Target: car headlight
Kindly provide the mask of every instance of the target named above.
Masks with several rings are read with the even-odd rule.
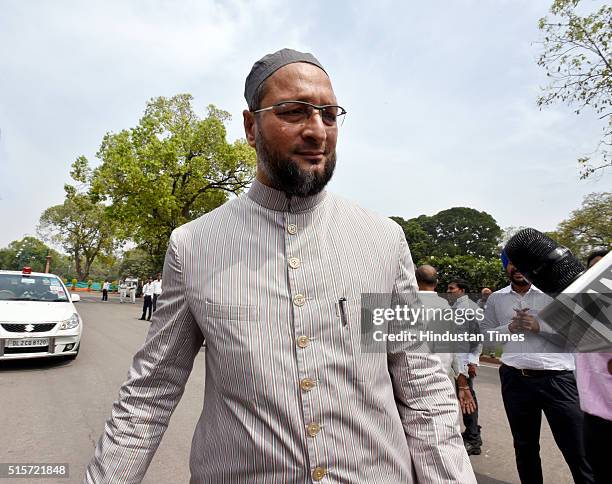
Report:
[[[77,313],[74,313],[70,318],[66,320],[61,323],[60,330],[64,330],[73,329],[77,327],[79,325],[80,319]]]

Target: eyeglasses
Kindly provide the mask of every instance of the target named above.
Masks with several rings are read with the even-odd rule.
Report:
[[[328,126],[336,126],[339,119],[342,123],[347,112],[345,109],[337,105],[324,105],[320,106],[302,101],[284,101],[265,108],[252,111],[253,113],[257,113],[270,110],[281,120],[289,124],[302,124],[309,120],[315,110],[319,111],[324,124]]]

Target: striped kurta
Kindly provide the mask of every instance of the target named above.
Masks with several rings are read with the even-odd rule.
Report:
[[[290,198],[255,181],[248,193],[175,230],[170,240],[163,274],[164,288],[145,343],[137,353],[87,471],[86,483],[138,483],[142,479],[181,396],[203,339],[207,340],[204,408],[193,437],[190,461],[192,483],[247,483],[276,484],[321,482],[336,483],[476,483],[457,425],[457,407],[451,382],[441,369],[438,357],[392,349],[375,354],[360,351],[360,293],[387,293],[390,304],[400,302],[403,294],[416,294],[412,260],[400,226],[327,192],[306,198]],[[343,322],[336,303],[342,298],[346,299]]]

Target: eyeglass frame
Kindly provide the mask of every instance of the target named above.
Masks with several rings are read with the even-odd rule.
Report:
[[[324,124],[331,127],[335,127],[339,125],[336,120],[333,125],[327,125],[324,120],[323,115],[323,109],[330,107],[335,107],[342,111],[338,115],[337,113],[336,117],[342,117],[342,121],[343,123],[344,117],[347,113],[346,109],[341,106],[332,104],[328,105],[316,105],[305,101],[293,100],[286,100],[274,104],[268,107],[249,111],[254,114],[266,111],[273,110],[274,108],[284,104],[293,103],[309,106],[314,109],[311,113],[304,121],[308,121],[311,117],[315,109],[318,111]],[[297,125],[302,123],[291,123],[287,122],[287,124],[293,124]]]

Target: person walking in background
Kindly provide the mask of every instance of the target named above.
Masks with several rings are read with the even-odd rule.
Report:
[[[554,338],[558,336],[550,326],[537,317],[537,313],[553,300],[527,281],[502,252],[502,260],[510,285],[492,294],[488,299],[484,320],[480,326],[483,334],[519,335],[513,339],[503,343],[502,364],[499,369],[502,397],[513,438],[517,469],[522,483],[539,484],[544,483],[540,455],[540,433],[542,412],[546,417],[556,442],[564,457],[577,484],[590,484],[594,482],[593,474],[585,454],[583,431],[584,415],[580,408],[574,372],[575,366],[573,354],[564,353],[561,343],[557,344]]]
[[[480,308],[485,309],[488,298],[491,295],[492,291],[489,287],[485,287],[481,290],[481,296],[479,300],[478,299],[477,304]]]
[[[132,283],[129,288],[129,294],[132,305],[136,303],[136,292],[137,288],[136,284]]]
[[[153,294],[152,307],[152,311],[155,312],[157,308],[157,301],[159,297],[162,293],[162,277],[161,273],[157,273],[157,279],[153,281]]]
[[[118,288],[119,290],[120,303],[126,302],[125,301],[125,300],[127,293],[127,287],[126,282],[122,280],[120,283]]]
[[[580,406],[584,413],[584,442],[587,460],[592,467],[596,484],[606,484],[611,481],[612,471],[612,463],[610,459],[610,446],[612,442],[612,352],[602,353],[580,353],[576,355],[576,377],[580,402]],[[587,260],[587,269],[591,268],[609,253],[606,249],[591,253]]]
[[[437,342],[428,344],[431,350],[440,359],[444,369],[456,388],[458,401],[463,415],[471,414],[477,411],[477,405],[471,392],[468,380],[468,373],[465,355],[454,352],[453,343]],[[429,308],[447,310],[451,309],[447,300],[437,294],[436,290],[438,283],[438,274],[436,268],[430,265],[422,265],[414,272],[419,290],[419,296],[424,307]],[[442,321],[431,321],[427,329],[439,333],[446,330]],[[455,321],[451,321],[447,324],[454,325]],[[445,347],[441,345],[450,345]]]
[[[476,316],[480,307],[468,297],[469,288],[469,284],[466,280],[459,278],[454,278],[448,285],[447,290],[447,294],[453,310],[462,309],[462,310],[469,309],[473,311],[474,317],[466,318],[464,331],[469,334],[480,335],[480,328]],[[462,435],[468,455],[480,455],[482,443],[481,432],[481,427],[478,423],[478,410],[463,414],[463,422],[465,426],[465,430]],[[466,350],[466,353],[462,353],[468,373],[467,384],[477,408],[478,404],[474,386],[474,380],[477,375],[477,369],[481,352],[483,347],[482,343],[471,344]]]
[[[148,311],[148,316],[146,316],[146,320],[150,321],[152,313],[152,300],[154,292],[153,279],[149,277],[146,284],[144,285],[142,290],[143,298],[143,311],[140,320],[145,320],[145,316]]]
[[[110,288],[110,283],[106,280],[105,280],[102,286],[102,301],[108,301],[108,292]]]

